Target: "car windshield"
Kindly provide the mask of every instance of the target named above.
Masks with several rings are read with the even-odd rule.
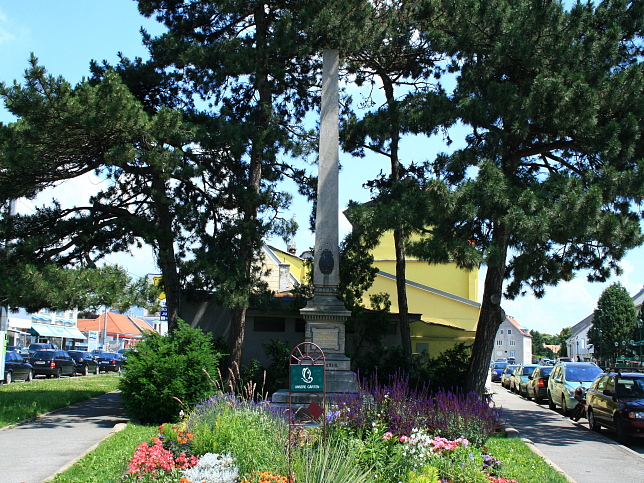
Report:
[[[644,377],[633,377],[635,378],[627,377],[617,379],[616,392],[616,396],[626,398],[630,397],[639,398],[644,398]]]
[[[554,367],[552,366],[545,366],[540,369],[541,376],[542,375],[549,375],[552,371]]]
[[[581,382],[589,382],[594,380],[602,371],[599,367],[590,365],[591,366],[573,367],[567,367],[565,375],[567,381]]]

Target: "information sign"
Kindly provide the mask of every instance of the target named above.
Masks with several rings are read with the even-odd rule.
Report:
[[[292,392],[324,392],[324,373],[325,367],[322,365],[294,365],[290,367],[290,388]]]

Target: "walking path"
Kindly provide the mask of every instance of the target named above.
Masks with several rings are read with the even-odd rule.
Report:
[[[111,392],[47,414],[32,421],[6,430],[0,430],[0,483],[39,483],[46,481],[62,468],[77,460],[109,435],[118,423],[126,423],[127,417],[121,405],[118,392]]]
[[[513,394],[497,385],[492,385],[493,401],[497,407],[502,407],[504,417],[507,421],[507,427],[516,428],[521,438],[529,439],[537,450],[558,467],[572,480],[577,483],[617,482],[622,483],[642,483],[644,479],[644,457],[632,450],[610,439],[571,421],[560,414]]]

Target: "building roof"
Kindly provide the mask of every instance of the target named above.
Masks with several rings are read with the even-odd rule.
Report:
[[[524,327],[523,327],[511,316],[507,316],[506,314],[506,320],[508,321],[520,331],[524,336],[528,337],[532,337],[528,330]]]
[[[149,330],[153,330],[148,323],[143,320],[112,312],[107,312],[107,328],[106,332],[108,335],[137,337],[141,337],[144,331]],[[93,319],[78,319],[78,329],[83,332],[94,331],[102,331],[106,320],[106,314],[104,313]]]

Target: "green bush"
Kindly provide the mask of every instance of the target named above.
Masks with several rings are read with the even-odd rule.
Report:
[[[177,421],[181,410],[187,411],[216,391],[208,375],[215,373],[222,354],[213,351],[211,337],[199,329],[192,328],[181,321],[178,328],[169,334],[164,336],[151,332],[147,333],[134,351],[128,352],[127,367],[119,385],[125,408],[130,416],[145,424],[155,424]]]

